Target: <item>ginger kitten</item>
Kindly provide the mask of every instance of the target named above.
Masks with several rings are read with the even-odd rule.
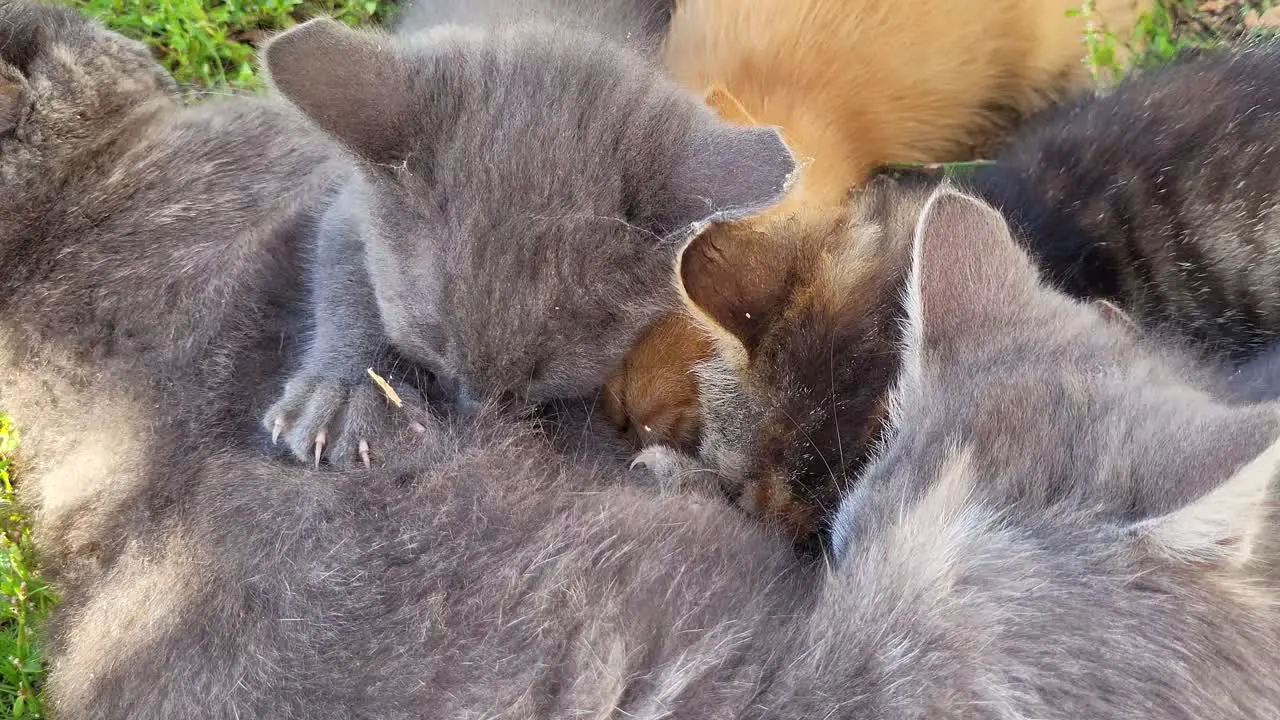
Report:
[[[738,107],[728,119],[779,127],[804,167],[783,204],[770,211],[781,215],[810,204],[840,206],[850,187],[860,184],[875,167],[887,161],[942,161],[969,158],[975,148],[1003,135],[1011,119],[1036,111],[1086,86],[1089,76],[1083,63],[1085,19],[1066,14],[1080,6],[1078,0],[926,0],[909,3],[882,0],[689,0],[676,6],[663,49],[664,64],[678,81],[695,92],[714,91]],[[1112,31],[1124,36],[1137,18],[1138,3],[1133,0],[1102,0],[1097,10]]]

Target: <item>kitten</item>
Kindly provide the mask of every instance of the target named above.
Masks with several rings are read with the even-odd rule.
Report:
[[[951,603],[971,589],[979,596],[1009,578],[1008,597],[1065,591],[1052,580],[976,557],[961,565],[991,584],[958,575],[955,566],[939,567],[919,584],[917,593],[939,599],[940,613],[994,623],[985,650],[1018,668],[1020,652],[1031,650],[1037,662],[993,679],[994,704],[1019,717],[1267,717],[1278,698],[1269,678],[1215,673],[1225,662],[1268,667],[1267,652],[1251,642],[1202,644],[1192,625],[1227,607],[1218,622],[1269,636],[1273,625],[1231,616],[1241,608],[1272,608],[1274,589],[1260,580],[1275,558],[1260,549],[1275,527],[1268,501],[1276,489],[1280,405],[1237,405],[1214,397],[1222,381],[1181,350],[1154,339],[1095,304],[1076,301],[1046,285],[998,212],[945,186],[929,199],[917,230],[905,304],[908,311],[902,372],[892,394],[889,437],[844,504],[834,524],[835,561],[844,569],[875,567],[876,556],[915,553],[917,543],[963,553],[972,537],[995,532],[1031,566],[1040,552],[1064,552],[1081,562],[1066,575],[1097,607],[1044,616],[1032,610]],[[904,515],[958,502],[968,507],[918,536],[890,531]],[[1054,627],[1097,628],[1091,643],[1047,639],[1035,617]],[[1174,678],[1191,693],[1177,698],[1144,692]],[[908,643],[903,656],[931,655],[928,643]],[[1186,593],[1188,605],[1168,616],[1170,597]],[[1112,635],[1118,627],[1132,627],[1137,638]],[[1102,658],[1114,654],[1126,658],[1114,666]],[[947,637],[946,625],[937,625],[933,638]]]
[[[902,4],[891,0],[688,0],[677,4],[663,48],[663,62],[678,81],[699,93],[711,89],[720,96],[719,106],[736,106],[733,116],[779,127],[803,164],[796,183],[775,211],[781,215],[809,205],[839,206],[850,188],[862,183],[874,168],[887,161],[940,161],[964,159],[1007,129],[1009,114],[1024,115],[1085,87],[1089,78],[1083,62],[1085,19],[1067,15],[1080,6],[1075,0],[998,0],[994,2],[929,1]],[[1110,30],[1125,37],[1145,4],[1126,0],[1106,0],[1096,8]]]
[[[569,14],[579,3],[523,2],[484,16],[459,4],[423,5],[399,38],[357,31],[328,20],[312,20],[276,37],[263,51],[273,87],[354,156],[358,167],[321,225],[319,258],[310,278],[317,330],[296,372],[263,422],[300,459],[342,466],[383,452],[369,447],[394,414],[365,373],[386,349],[433,372],[460,406],[507,395],[537,401],[591,395],[604,383],[642,328],[678,302],[669,279],[676,255],[692,229],[708,221],[742,216],[777,201],[795,164],[775,129],[729,126],[667,79],[653,60],[649,21],[630,27],[612,24],[646,6],[619,2]],[[414,23],[449,19],[436,13],[457,7],[466,25],[444,24],[408,33]]]
[[[45,699],[60,717],[215,718],[465,717],[550,718],[574,715],[640,717],[970,717],[973,707],[1002,707],[1026,717],[1269,717],[1279,710],[1280,616],[1254,583],[1249,541],[1266,511],[1256,492],[1277,469],[1274,445],[1238,474],[1230,464],[1205,477],[1223,483],[1219,491],[1129,523],[1077,513],[1015,512],[982,493],[982,471],[960,459],[903,476],[934,479],[929,485],[881,483],[865,497],[840,566],[798,565],[782,541],[723,505],[616,486],[607,470],[562,465],[534,440],[484,417],[484,423],[432,432],[437,447],[408,450],[388,467],[319,479],[312,472],[225,449],[206,460],[192,481],[182,481],[186,510],[172,506],[156,517],[134,512],[129,543],[100,580],[63,584]],[[56,559],[101,558],[100,542],[117,537],[82,515],[72,522],[78,535],[40,549]],[[143,485],[124,498],[126,508],[165,484]]]
[[[713,477],[733,501],[792,536],[801,545],[816,549],[822,526],[875,448],[887,410],[887,392],[897,372],[902,308],[897,296],[905,281],[915,220],[933,186],[877,181],[859,193],[846,211],[831,211],[819,223],[817,213],[748,227],[740,224],[715,226],[694,240],[681,257],[679,282],[688,307],[714,336],[715,354],[695,366],[703,425],[697,460],[683,457],[668,446],[654,446],[637,456],[636,463],[658,474],[667,484],[703,486]]]
[[[678,4],[663,51],[663,60],[675,78],[690,89],[707,93],[707,102],[729,121],[747,126],[778,125],[802,164],[788,196],[762,214],[784,216],[843,205],[849,190],[865,181],[872,170],[887,161],[938,161],[972,159],[975,147],[992,145],[1020,118],[1085,87],[1088,76],[1083,61],[1085,20],[1066,14],[1079,6],[1078,0],[1028,0],[900,2],[896,0],[691,0]],[[652,347],[658,335],[638,343],[610,385],[629,389],[619,397],[605,395],[611,411],[627,427],[651,427],[658,442],[688,449],[696,436],[697,415],[679,410],[697,404],[684,385],[647,378],[645,372],[666,376],[687,375],[695,359],[709,348]],[[1097,8],[1109,29],[1124,38],[1147,2],[1107,0]],[[692,327],[679,334],[696,335]]]
[[[0,301],[6,335],[53,338],[68,358],[93,358],[134,368],[138,385],[155,385],[165,403],[187,394],[229,393],[239,400],[221,407],[225,415],[191,406],[203,419],[202,432],[237,435],[258,431],[263,398],[270,393],[298,325],[291,319],[299,301],[285,281],[314,221],[315,200],[338,179],[345,165],[322,136],[312,133],[282,104],[248,96],[185,107],[176,85],[143,45],[108,31],[68,9],[31,2],[0,4],[0,105],[17,109],[0,132],[0,265],[8,273]],[[248,361],[236,354],[221,355],[209,348],[218,333],[243,333],[272,351]],[[235,310],[243,327],[218,327],[204,317]],[[278,292],[254,295],[243,288],[261,282],[264,275],[281,282]],[[11,403],[19,383],[0,382],[0,406]],[[206,373],[190,385],[179,382],[195,363]],[[25,341],[6,342],[6,351],[23,356]],[[85,407],[84,422],[92,424],[94,403]],[[72,456],[75,448],[49,437]],[[231,388],[241,386],[254,390],[243,395]],[[56,406],[51,397],[38,404]]]
[[[1192,354],[1091,303],[1083,303],[1048,287],[997,211],[944,185],[932,195],[917,233],[915,267],[904,298],[908,317],[901,371],[892,394],[885,447],[861,477],[863,483],[914,482],[893,468],[942,467],[949,453],[962,455],[984,482],[972,491],[1011,504],[1015,512],[1085,512],[1127,522],[1170,511],[1212,490],[1221,479],[1213,468],[1242,467],[1273,440],[1280,421],[1275,405],[1238,405],[1229,395],[1225,372],[1203,364]],[[860,509],[862,491],[855,486],[836,523],[835,547],[841,547]],[[1265,490],[1271,477],[1265,476],[1256,489]]]
[[[1188,53],[1168,67],[1139,74],[1112,91],[1096,93],[1048,113],[999,154],[997,164],[972,178],[973,189],[1008,214],[1049,279],[1076,297],[1106,298],[1128,311],[1140,325],[1169,326],[1212,353],[1240,361],[1269,346],[1280,331],[1280,228],[1276,197],[1280,186],[1280,164],[1271,158],[1280,148],[1280,44],[1267,43],[1231,50]]]

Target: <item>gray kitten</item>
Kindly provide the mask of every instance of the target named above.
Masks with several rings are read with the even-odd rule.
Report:
[[[891,398],[885,447],[861,478],[862,483],[911,482],[902,469],[939,468],[949,454],[962,453],[984,480],[977,492],[1009,504],[1013,512],[1076,512],[1083,508],[1123,525],[1175,510],[1220,485],[1223,468],[1241,468],[1274,440],[1280,427],[1275,405],[1236,405],[1221,374],[1140,331],[1130,320],[1094,303],[1084,303],[1045,289],[1038,271],[995,211],[944,186],[931,198],[916,245],[915,269],[908,283],[905,302],[908,319],[902,370]],[[855,487],[835,525],[837,538],[848,537],[862,507],[861,492]]]
[[[5,352],[23,358],[32,339],[49,339],[73,366],[88,359],[128,368],[137,385],[157,388],[155,401],[194,412],[206,437],[246,438],[260,433],[259,420],[295,346],[301,308],[299,263],[321,199],[348,167],[329,143],[281,103],[254,98],[219,99],[186,108],[173,81],[143,45],[106,30],[69,9],[32,2],[4,2],[0,4],[0,105],[11,109],[0,132],[0,265],[6,273],[0,300]],[[0,405],[16,405],[21,382],[0,379]],[[227,402],[186,403],[180,398],[212,396]],[[190,433],[189,427],[153,428],[152,433]],[[56,405],[52,397],[38,391],[29,401]],[[215,344],[214,337],[244,342],[244,348]],[[93,424],[92,404],[83,406],[82,422]],[[73,456],[70,440],[48,439]],[[268,277],[275,284],[269,292],[257,290]]]
[[[508,6],[425,3],[416,7],[405,22],[446,23],[396,37],[356,31],[326,19],[308,22],[275,38],[263,53],[275,89],[350,152],[359,166],[321,223],[317,260],[309,277],[316,329],[298,370],[263,421],[299,458],[341,466],[371,457],[370,443],[394,416],[365,373],[387,350],[434,373],[443,390],[464,406],[487,397],[513,396],[537,401],[590,395],[600,386],[645,324],[678,301],[670,280],[672,266],[691,229],[714,219],[739,217],[778,200],[795,163],[775,129],[730,126],[664,76],[648,53],[655,43],[652,4],[596,3],[589,12],[582,3],[523,2]]]

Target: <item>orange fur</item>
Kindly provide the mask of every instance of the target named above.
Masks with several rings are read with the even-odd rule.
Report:
[[[1083,87],[1089,78],[1083,64],[1085,19],[1065,14],[1081,5],[1077,0],[698,0],[679,1],[664,48],[664,61],[675,78],[693,91],[711,90],[732,97],[744,115],[762,124],[779,126],[804,166],[786,202],[770,212],[784,215],[805,204],[836,205],[878,165],[888,161],[945,161],[965,159],[1005,128],[1009,113],[1023,114],[1043,108],[1052,98]],[[1097,6],[1109,27],[1124,35],[1137,17],[1133,0],[1101,0]]]
[[[784,202],[745,222],[759,224],[770,218],[843,205],[850,189],[861,184],[875,167],[887,161],[945,161],[966,159],[1000,138],[1011,119],[1039,110],[1056,97],[1081,88],[1089,78],[1083,64],[1085,19],[1066,16],[1080,0],[679,0],[664,49],[664,60],[674,77],[691,90],[705,93],[707,103],[731,123],[777,125],[801,162],[799,174]],[[705,350],[692,323],[700,321],[713,336],[723,334],[705,319],[682,313],[663,319],[664,332],[647,335],[636,344],[620,372],[612,381],[611,415],[621,428],[649,427],[653,432],[630,436],[638,442],[686,446],[696,434],[697,417],[675,419],[681,412],[697,414],[696,388],[689,369]],[[1096,5],[1108,28],[1124,37],[1149,0],[1101,0]],[[662,348],[668,334],[694,344]]]
[[[644,333],[628,355],[622,367],[606,385],[603,402],[607,417],[637,448],[658,442],[690,450],[697,441],[699,413],[697,384],[692,374],[693,365],[711,355],[711,339],[684,313],[672,313],[661,318]]]

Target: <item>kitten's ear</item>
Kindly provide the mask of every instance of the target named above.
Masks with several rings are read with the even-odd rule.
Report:
[[[724,120],[731,123],[747,126],[758,126],[757,122],[731,92],[721,84],[715,84],[704,94],[704,101]]]
[[[321,17],[300,24],[272,38],[263,51],[263,62],[271,82],[278,92],[335,139],[365,159],[381,163],[393,162],[403,149],[405,126],[412,120],[410,83],[407,65],[387,36],[356,30],[329,18]]]
[[[749,354],[753,352],[773,316],[784,304],[789,287],[792,260],[786,243],[764,233],[745,228],[713,225],[689,243],[682,254],[678,266],[678,280],[683,298],[692,311],[741,342]]]
[[[776,128],[764,127],[744,128],[716,120],[705,124],[691,134],[684,149],[676,159],[664,192],[662,216],[668,232],[709,222],[740,219],[780,202],[788,188],[790,178],[795,169],[795,159]]]
[[[908,353],[918,359],[919,353],[947,346],[973,336],[976,329],[1006,321],[1012,310],[1024,305],[1038,286],[1036,270],[1025,253],[1016,243],[1005,220],[996,210],[979,200],[961,193],[948,183],[943,183],[934,191],[921,212],[913,236],[913,266],[906,299],[908,318]]]
[[[1253,556],[1257,540],[1269,523],[1275,481],[1280,470],[1280,437],[1276,437],[1260,452],[1239,465],[1223,469],[1231,474],[1222,484],[1183,507],[1165,515],[1137,523],[1131,530],[1151,549],[1170,559],[1216,569],[1234,569],[1246,564]],[[1232,438],[1223,438],[1223,442],[1233,442]]]
[[[0,134],[4,134],[15,130],[21,120],[26,101],[25,87],[22,82],[11,80],[0,73]]]
[[[1126,311],[1110,301],[1103,299],[1099,299],[1091,301],[1092,306],[1108,321],[1127,326],[1133,329],[1138,329],[1138,325]]]

